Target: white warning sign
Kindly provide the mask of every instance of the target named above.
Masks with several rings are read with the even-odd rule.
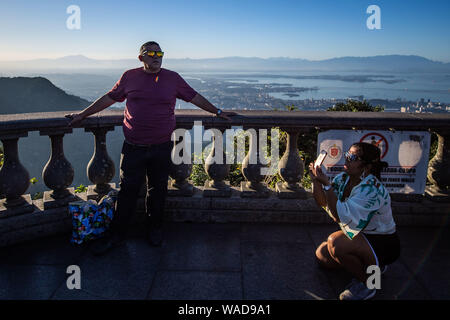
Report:
[[[331,178],[344,170],[344,154],[354,142],[364,142],[371,143],[380,148],[382,161],[385,161],[390,165],[381,172],[381,180],[390,193],[417,194],[423,194],[425,189],[430,145],[430,132],[406,131],[399,131],[395,132],[387,131],[374,131],[364,130],[360,131],[346,130],[331,130],[319,133],[317,155],[324,149],[328,154],[323,163],[324,172]]]

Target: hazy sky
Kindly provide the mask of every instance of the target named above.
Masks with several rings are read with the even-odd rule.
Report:
[[[70,0],[8,1],[0,0],[0,60],[18,60],[36,58],[50,58],[79,54],[94,58],[107,59],[136,58],[140,44],[150,40],[155,40],[160,43],[168,58],[211,58],[231,56],[258,57],[288,57],[315,60],[345,56],[364,56],[394,54],[419,55],[434,60],[450,62],[450,0],[388,0],[384,1],[376,0],[291,0],[156,0],[136,1]],[[381,30],[369,30],[365,23],[371,15],[365,12],[370,5],[378,5],[381,10]],[[80,30],[69,30],[65,23],[71,15],[65,11],[71,4],[80,7]]]

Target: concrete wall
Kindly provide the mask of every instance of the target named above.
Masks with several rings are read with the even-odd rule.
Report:
[[[194,187],[194,195],[190,197],[168,197],[166,207],[166,220],[179,222],[186,221],[212,223],[243,222],[268,223],[291,223],[312,224],[316,223],[335,224],[325,211],[317,206],[310,192],[307,193],[307,199],[279,199],[273,191],[267,199],[241,198],[239,188],[233,187],[231,198],[203,198],[201,187]],[[6,217],[0,217],[0,246],[6,246],[55,234],[67,234],[67,241],[70,240],[72,227],[71,220],[67,207],[43,210],[42,199],[33,201],[35,209],[33,212]],[[406,202],[392,201],[393,216],[398,225],[413,226],[448,226],[448,218],[450,214],[450,203],[433,202],[423,197],[422,202]],[[139,209],[132,221],[131,228],[141,227],[144,220],[144,199],[140,198],[138,206]],[[85,198],[85,193],[80,197]]]

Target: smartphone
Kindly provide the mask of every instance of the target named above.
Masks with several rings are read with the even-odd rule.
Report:
[[[320,167],[322,164],[327,155],[327,152],[324,150],[322,150],[316,160],[314,164],[315,169],[316,167]]]

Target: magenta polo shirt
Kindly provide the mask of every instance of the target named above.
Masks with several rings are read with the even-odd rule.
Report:
[[[124,111],[123,131],[126,140],[135,144],[160,144],[171,140],[172,133],[176,126],[175,114],[174,111],[177,97],[189,103],[195,96],[197,92],[187,84],[185,80],[177,73],[166,69],[161,68],[159,72],[155,74],[145,72],[142,67],[126,71],[108,93],[108,96],[115,101],[122,102],[127,98],[126,107]]]

